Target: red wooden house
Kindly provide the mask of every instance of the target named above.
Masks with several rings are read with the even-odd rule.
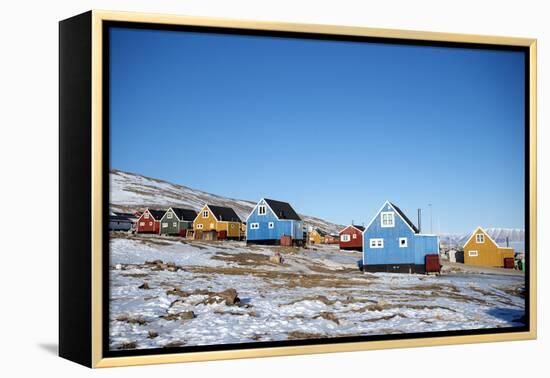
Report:
[[[351,250],[362,251],[363,245],[363,235],[364,227],[351,224],[339,232],[339,243],[340,249],[345,250]]]
[[[137,233],[153,233],[158,234],[160,231],[160,221],[165,213],[165,211],[160,210],[146,209],[143,213],[138,220],[136,229]]]

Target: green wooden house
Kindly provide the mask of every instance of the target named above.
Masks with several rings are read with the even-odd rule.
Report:
[[[189,209],[170,207],[161,219],[160,224],[160,233],[166,235],[173,235],[186,236],[188,230],[193,230],[193,221],[196,217],[198,213],[193,210]]]

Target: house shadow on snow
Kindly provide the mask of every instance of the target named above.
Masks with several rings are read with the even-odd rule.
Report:
[[[510,323],[516,323],[515,325],[519,324],[524,325],[526,324],[525,312],[523,309],[503,308],[492,308],[487,311],[488,315],[504,320]]]

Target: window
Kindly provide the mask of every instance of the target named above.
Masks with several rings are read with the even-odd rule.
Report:
[[[384,246],[384,239],[380,238],[372,238],[374,239],[370,239],[370,248],[383,248]]]
[[[173,222],[173,227],[177,227],[177,222]]]
[[[203,224],[197,224],[196,227],[198,229],[203,229]]]
[[[168,223],[162,223],[162,227],[165,228],[167,228],[168,227]]]
[[[258,207],[258,215],[265,215],[266,213],[266,207],[265,205],[261,205],[259,206]]]
[[[392,212],[382,212],[381,215],[381,227],[394,227],[395,225],[394,213]]]
[[[145,213],[144,215],[144,219],[149,219],[149,213]]]
[[[203,218],[208,218],[209,214],[209,213],[206,209],[202,214]]]
[[[230,225],[231,230],[232,229],[233,229],[235,225],[232,223]]]
[[[140,222],[139,225],[141,226],[145,226],[145,222]]]
[[[476,242],[479,243],[484,243],[484,234],[479,233],[481,234],[476,234]]]
[[[349,242],[350,240],[350,235],[348,234],[343,234],[342,236],[341,234],[340,240],[343,242]]]
[[[149,226],[152,226],[153,224],[153,222],[149,222]]]
[[[274,222],[269,222],[268,224],[268,228],[271,229],[275,228],[274,227]]]
[[[352,237],[353,239],[357,239],[357,234],[353,234]]]
[[[259,229],[259,223],[251,223],[250,225],[250,229]]]
[[[173,218],[173,214],[170,212],[168,212],[167,215],[167,219],[172,219]]]
[[[468,256],[471,257],[477,257],[478,255],[478,251],[476,250],[470,250],[472,251],[468,251]]]
[[[399,246],[400,248],[404,248],[408,246],[408,242],[407,238],[403,237],[402,237],[400,238],[399,239]]]

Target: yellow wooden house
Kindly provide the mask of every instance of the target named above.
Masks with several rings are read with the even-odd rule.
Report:
[[[514,248],[501,247],[479,226],[464,245],[464,263],[470,265],[474,265],[492,267],[504,267],[504,258],[514,258]]]
[[[308,240],[310,244],[321,244],[325,243],[325,239],[326,233],[318,229],[315,229],[310,232],[309,231]]]
[[[194,220],[193,226],[195,239],[212,240],[234,239],[239,240],[241,237],[242,222],[238,216],[232,208],[205,204]]]

